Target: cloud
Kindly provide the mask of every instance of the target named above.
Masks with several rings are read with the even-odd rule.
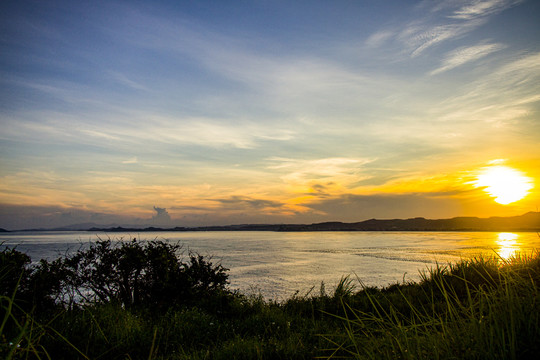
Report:
[[[340,196],[302,204],[304,206],[320,213],[319,218],[327,220],[330,218],[348,222],[362,221],[371,218],[402,218],[415,217],[419,216],[433,218],[443,218],[455,216],[459,214],[460,207],[458,202],[454,199],[441,197],[433,197],[428,194],[400,194],[396,195],[384,194],[366,195],[344,194]]]
[[[310,188],[306,195],[313,195],[320,198],[321,197],[327,197],[331,196],[332,186],[336,184],[332,182],[330,182],[326,184],[316,183],[310,184]]]
[[[138,82],[131,79],[126,75],[122,73],[114,71],[109,71],[110,77],[114,79],[119,83],[129,88],[131,88],[136,90],[140,90],[149,91],[148,87]]]
[[[6,122],[1,138],[19,139],[29,142],[69,143],[74,142],[80,144],[98,145],[110,148],[127,148],[144,143],[148,146],[155,146],[159,144],[172,145],[194,145],[213,148],[231,147],[241,149],[250,149],[258,147],[260,142],[275,141],[288,141],[295,138],[295,131],[283,126],[269,126],[264,123],[260,123],[231,118],[189,117],[148,113],[142,110],[137,112],[125,110],[114,115],[107,116],[98,114],[90,121],[84,116],[77,116],[44,110],[39,113],[27,113],[16,121],[10,120]],[[114,117],[114,121],[109,123],[111,116]]]
[[[375,160],[371,159],[339,158],[301,159],[282,158],[278,157],[273,157],[266,159],[274,164],[268,167],[274,171],[281,174],[281,179],[286,183],[293,187],[300,187],[299,191],[322,195],[328,193],[332,188],[332,191],[343,191],[342,188],[346,188],[370,177],[364,173],[362,167]]]
[[[147,218],[125,215],[121,215],[111,212],[102,212],[75,206],[70,207],[53,205],[49,206],[16,205],[8,204],[0,204],[0,227],[10,230],[33,229],[47,229],[56,228],[79,224],[85,224],[84,227],[93,226],[102,226],[106,227],[117,226],[137,226],[158,225],[172,225],[174,223],[166,208],[153,207],[155,213],[151,218]]]
[[[481,25],[484,21],[472,20],[463,24],[452,24],[428,27],[426,30],[424,27],[409,29],[401,34],[409,48],[411,57],[416,57],[429,48],[445,41],[459,37],[471,31]]]
[[[232,147],[242,149],[249,149],[257,147],[259,141],[286,141],[294,138],[294,134],[291,130],[276,128],[271,129],[262,124],[221,119],[221,121],[205,118],[188,118],[184,119],[165,116],[148,115],[147,121],[139,121],[137,128],[125,131],[126,135],[138,139],[147,139],[157,143],[174,144],[188,144],[209,147]]]
[[[441,121],[452,123],[457,121],[478,122],[478,125],[484,127],[483,131],[492,130],[494,128],[486,128],[486,123],[490,123],[494,126],[520,126],[519,120],[525,118],[535,111],[535,106],[540,100],[540,90],[537,85],[540,80],[540,52],[527,54],[516,55],[514,60],[496,68],[489,73],[472,81],[461,89],[461,93],[453,97],[449,97],[443,102],[432,108],[438,113],[431,114]],[[471,131],[474,135],[478,131]]]
[[[282,208],[285,204],[281,202],[272,200],[262,199],[258,199],[250,197],[244,196],[232,196],[228,198],[218,199],[209,199],[210,201],[214,201],[219,203],[223,205],[226,209],[240,209],[244,210],[251,209],[257,209],[274,208],[278,209]]]
[[[538,78],[539,74],[538,69],[540,69],[540,51],[535,53],[527,53],[517,57],[515,60],[499,68],[493,75],[496,76],[505,76],[509,78],[503,79],[505,83],[509,83],[513,85],[519,85],[526,81],[530,83],[536,81],[530,78],[531,75],[536,75],[535,78]]]
[[[156,213],[151,219],[151,223],[153,224],[162,225],[170,225],[172,221],[170,216],[166,208],[161,208],[154,206],[153,208]]]
[[[393,31],[389,30],[381,30],[370,35],[366,41],[366,45],[370,47],[378,47],[382,45],[392,38],[395,34]]]
[[[459,2],[450,1],[438,2],[426,2],[419,8],[421,17],[406,24],[400,30],[397,26],[391,29],[379,30],[368,39],[368,43],[379,44],[393,37],[404,43],[411,58],[417,57],[430,48],[449,41],[463,37],[486,23],[490,17],[522,2],[518,0],[489,0],[487,1],[471,1],[464,5]]]
[[[125,224],[135,224],[140,220],[134,217],[124,216],[115,214],[98,212],[82,208],[74,207],[48,206],[31,206],[4,204],[0,204],[0,227],[10,230],[33,229],[47,229],[67,226],[76,224],[91,223],[106,226]]]
[[[522,0],[475,0],[454,11],[452,15],[450,15],[451,18],[467,20],[479,17],[486,16],[498,13],[508,8],[516,5],[524,1]]]
[[[90,136],[90,137],[101,138],[108,140],[118,141],[122,140],[122,138],[118,136],[109,134],[103,131],[99,131],[88,129],[80,129],[81,132]]]
[[[397,41],[398,46],[403,48],[402,52],[408,57],[413,58],[417,57],[430,48],[448,41],[462,37],[484,24],[486,20],[481,18],[464,21],[449,21],[448,18],[439,18],[427,17],[427,19],[418,20],[414,20],[402,25],[396,25],[391,28],[380,30],[371,35],[366,41],[366,46],[374,48],[389,44],[393,41]]]
[[[213,112],[219,113],[223,123],[227,122],[229,111],[236,116],[240,112],[250,117],[264,114],[271,121],[282,119],[284,114],[320,115],[322,110],[328,111],[324,105],[331,104],[331,113],[335,116],[335,108],[351,107],[351,98],[356,104],[361,99],[371,96],[373,87],[380,80],[369,76],[365,76],[349,69],[323,55],[331,44],[321,44],[321,54],[315,53],[306,54],[293,51],[278,54],[261,46],[269,39],[256,38],[251,34],[230,35],[214,32],[189,19],[168,16],[158,17],[131,11],[121,25],[117,25],[105,30],[120,42],[130,44],[134,47],[167,54],[168,61],[184,66],[186,61],[194,63],[194,72],[203,72],[205,81],[209,71],[215,81],[204,93],[191,91],[183,95],[182,102],[185,108],[190,104],[197,107],[204,106],[206,113]],[[167,89],[177,87],[179,81],[184,81],[182,74],[172,74],[160,79],[160,88]],[[207,85],[204,81],[192,85],[199,88]],[[131,28],[129,32],[123,31],[127,27]],[[270,43],[269,49],[273,49]]]
[[[137,157],[132,157],[132,158],[122,161],[123,164],[134,164],[138,163],[138,161]]]
[[[294,170],[288,176],[289,178],[300,179],[314,177],[322,177],[346,174],[356,170],[361,166],[373,161],[369,159],[341,158],[337,157],[333,158],[324,158],[307,160],[303,159],[284,158],[278,157],[272,157],[267,159],[268,161],[276,163],[268,167],[272,169],[277,169]]]
[[[170,207],[175,211],[175,218],[181,223],[188,226],[207,225],[226,225],[242,223],[279,223],[297,221],[296,217],[298,213],[294,207],[283,201],[261,198],[256,196],[234,195],[226,197],[218,197],[206,199],[203,201],[198,201],[198,206],[183,205]]]
[[[456,49],[446,54],[441,66],[430,73],[432,75],[438,74],[455,68],[464,64],[478,60],[492,53],[505,48],[505,45],[493,43],[491,44],[485,44],[463,47]]]
[[[219,123],[210,119],[176,119],[172,118],[151,116],[146,123],[140,122],[140,128],[133,131],[131,135],[138,138],[147,138],[157,142],[193,144],[201,146],[216,147],[230,146],[242,149],[248,149],[256,147],[259,140],[287,141],[293,139],[293,133],[289,130],[277,128],[271,129],[263,124],[247,123],[241,123],[233,124],[236,121]]]

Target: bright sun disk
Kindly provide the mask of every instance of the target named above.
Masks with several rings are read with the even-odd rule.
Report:
[[[519,171],[506,166],[497,165],[484,168],[484,169],[477,177],[477,179],[474,183],[476,187],[483,187],[483,190],[493,197],[495,202],[505,205],[515,202],[524,198],[533,187],[531,179],[525,176]]]

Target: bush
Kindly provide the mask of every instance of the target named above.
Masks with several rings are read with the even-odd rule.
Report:
[[[4,248],[0,253],[0,296],[12,297],[11,296],[21,280],[23,281],[19,286],[20,291],[26,287],[25,279],[28,279],[30,273],[28,269],[31,260],[29,256],[20,252],[14,248]]]
[[[85,249],[81,249],[71,255],[51,261],[41,260],[39,264],[31,266],[29,257],[15,249],[3,249],[0,253],[0,281],[1,295],[10,297],[17,287],[16,300],[30,310],[33,306],[38,312],[59,305],[69,308],[86,303],[111,303],[118,304],[126,308],[141,307],[148,309],[162,310],[174,306],[194,304],[197,300],[215,297],[221,299],[231,293],[227,290],[228,278],[227,269],[219,265],[215,265],[206,258],[190,252],[185,263],[180,252],[182,246],[161,241],[152,241],[146,242],[134,240],[127,242],[116,242],[100,239]]]
[[[39,311],[48,310],[55,306],[56,295],[60,290],[60,281],[63,276],[58,273],[61,271],[58,260],[50,263],[42,260],[38,266],[31,266],[31,260],[29,256],[13,248],[4,248],[0,253],[0,296],[11,297],[17,302],[18,306],[27,311],[34,309]]]
[[[211,296],[225,290],[228,283],[227,269],[213,264],[202,256],[190,253],[188,262],[183,262],[179,253],[182,246],[161,241],[140,242],[135,239],[128,242],[113,242],[109,240],[98,240],[89,247],[63,259],[59,265],[63,284],[59,298],[67,304],[86,302],[117,303],[125,307],[141,307],[156,309],[164,309],[171,306],[189,304],[200,297]],[[47,263],[44,263],[40,266],[42,270]]]

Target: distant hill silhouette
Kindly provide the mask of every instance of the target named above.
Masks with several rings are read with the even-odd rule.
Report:
[[[355,223],[329,222],[307,225],[293,225],[287,228],[290,225],[286,225],[280,230],[285,231],[540,231],[540,212],[530,212],[520,216],[480,218],[476,217],[459,217],[448,219],[436,219],[436,220],[421,218],[381,220],[373,219]]]
[[[253,224],[218,226],[190,227],[161,228],[153,227],[140,228],[120,227],[112,227],[106,228],[94,227],[87,230],[92,231],[106,231],[110,232],[143,231],[283,231],[287,232],[302,231],[540,231],[540,212],[530,212],[520,216],[480,218],[476,217],[458,217],[447,219],[426,219],[421,217],[406,219],[390,219],[386,220],[372,219],[360,222],[351,223],[335,222],[328,222],[309,224]]]

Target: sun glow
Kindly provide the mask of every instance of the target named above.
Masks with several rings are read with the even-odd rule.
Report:
[[[515,202],[524,198],[533,187],[531,179],[525,176],[519,171],[509,167],[500,165],[486,167],[477,177],[477,179],[474,183],[476,187],[483,187],[485,192],[487,192],[490,196],[495,198],[494,201],[500,204],[506,205]]]

